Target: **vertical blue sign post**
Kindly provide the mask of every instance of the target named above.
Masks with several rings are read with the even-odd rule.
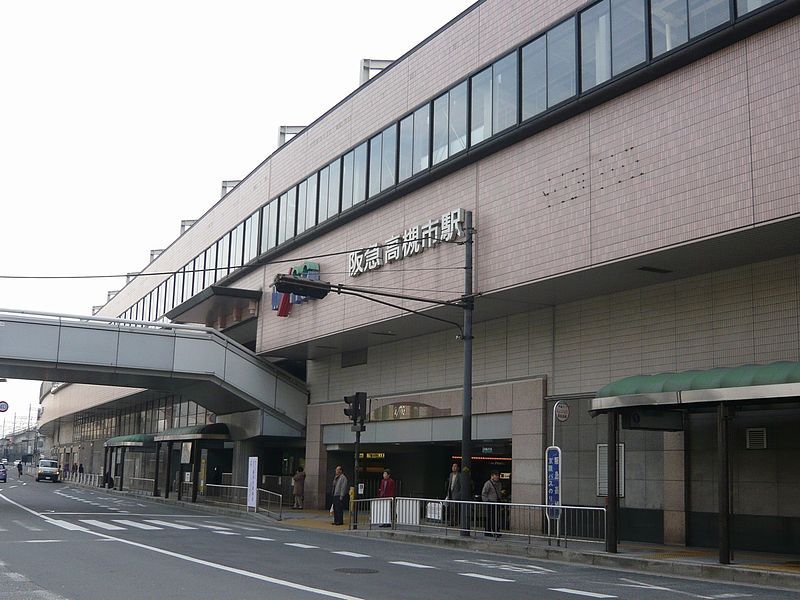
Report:
[[[547,489],[546,502],[548,506],[546,510],[546,515],[548,522],[548,531],[551,532],[552,521],[555,521],[556,527],[556,535],[558,537],[561,512],[561,508],[555,508],[561,506],[560,490],[561,474],[560,470],[561,464],[561,449],[557,446],[549,446],[546,450],[546,479]]]

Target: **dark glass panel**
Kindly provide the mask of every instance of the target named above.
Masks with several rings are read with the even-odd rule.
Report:
[[[517,54],[515,52],[493,63],[493,98],[492,102],[493,116],[493,133],[497,133],[517,124]]]
[[[488,138],[492,135],[492,68],[490,67],[470,78],[472,83],[471,96],[471,111],[470,144],[475,145]]]

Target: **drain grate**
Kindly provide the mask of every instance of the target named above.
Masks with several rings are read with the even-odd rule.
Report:
[[[349,574],[371,574],[378,573],[378,570],[374,569],[366,568],[339,568],[334,570],[337,572]]]

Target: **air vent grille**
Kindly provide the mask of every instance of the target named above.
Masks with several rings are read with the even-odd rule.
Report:
[[[767,439],[766,428],[748,428],[746,431],[746,448],[749,450],[762,450],[767,449]]]

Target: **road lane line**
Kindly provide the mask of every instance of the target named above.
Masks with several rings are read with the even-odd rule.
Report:
[[[299,543],[284,543],[284,545],[295,547],[303,549],[314,549],[319,548],[318,546]]]
[[[96,520],[90,519],[81,519],[80,522],[86,524],[96,526],[108,530],[124,530],[126,528]]]
[[[67,521],[63,521],[54,519],[40,515],[37,515],[45,519],[51,523],[68,530],[78,531],[82,531],[86,532],[90,531],[84,527],[71,523]],[[35,512],[32,514],[36,514]],[[8,500],[7,498],[4,499]]]
[[[357,558],[370,558],[370,555],[363,554],[354,552],[344,551],[332,551],[333,554]]]
[[[147,523],[138,523],[134,521],[127,520],[121,519],[114,519],[113,522],[140,529],[145,530],[161,530],[162,528],[146,524]]]
[[[200,523],[192,523],[192,525],[199,527],[213,530],[226,531],[230,531],[230,529],[228,528],[219,526]],[[181,521],[181,523],[187,524],[185,522]]]
[[[319,595],[340,600],[365,600],[359,597],[305,585],[264,575],[257,573],[220,564],[137,542],[90,530],[80,527],[72,526],[88,534],[111,541],[115,541],[135,547],[207,567],[254,579],[275,585]],[[13,505],[51,523],[57,523],[51,518],[37,512],[12,500],[0,492],[0,498]]]
[[[618,598],[617,596],[585,591],[566,588],[548,588],[552,591],[555,591],[570,594],[583,596],[587,597],[598,598]]]
[[[215,530],[211,532],[213,533],[223,535],[234,536],[238,536],[242,534],[240,534],[236,532],[228,531],[223,531]]]
[[[249,539],[259,541],[274,541],[274,539],[273,538],[269,538],[257,536],[247,536],[246,539]]]
[[[31,531],[35,531],[37,532],[42,531],[42,529],[34,526],[28,525],[20,521],[16,520],[11,521],[19,526]]]
[[[145,522],[156,525],[160,525],[165,527],[183,530],[197,530],[197,528],[195,527],[164,521],[152,519],[146,519]]]
[[[58,540],[52,539],[54,540],[24,540],[23,544],[24,543],[55,543],[64,541],[62,540]]]
[[[434,569],[437,567],[415,563],[403,561],[390,561],[390,564],[393,564],[401,566],[405,566],[414,568],[427,569]]]
[[[491,581],[500,582],[514,582],[515,580],[485,575],[474,573],[459,573],[459,575],[469,577],[483,579]]]

